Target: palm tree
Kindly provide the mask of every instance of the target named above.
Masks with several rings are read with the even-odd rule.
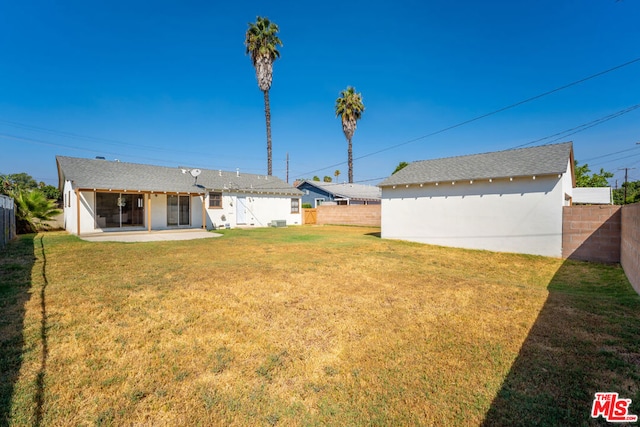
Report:
[[[267,174],[272,176],[272,152],[271,129],[271,117],[269,99],[269,91],[272,83],[273,63],[280,55],[277,47],[283,45],[277,34],[279,30],[278,26],[267,19],[258,16],[255,23],[248,23],[249,27],[246,33],[245,38],[246,54],[250,54],[253,65],[255,69],[259,87],[263,91],[264,97],[266,122],[268,169]]]
[[[335,179],[336,177],[336,182],[338,182],[338,178],[341,173],[340,170],[336,170],[334,173]]]
[[[37,189],[29,190],[18,189],[12,193],[16,206],[16,228],[18,233],[30,233],[47,228],[49,226],[44,222],[52,219],[61,212],[56,206],[55,201],[47,199],[43,192]]]
[[[342,91],[339,98],[337,99],[335,108],[336,112],[336,117],[341,116],[343,131],[348,142],[348,177],[349,183],[353,183],[353,166],[352,143],[352,138],[356,129],[357,120],[359,120],[365,108],[362,99],[362,94],[356,93],[354,87],[349,86],[347,89]]]

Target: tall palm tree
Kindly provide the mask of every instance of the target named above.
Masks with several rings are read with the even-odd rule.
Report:
[[[269,21],[269,19],[258,16],[255,23],[248,23],[249,27],[246,33],[245,38],[246,54],[250,55],[254,67],[256,71],[256,75],[259,87],[263,92],[264,96],[267,139],[268,175],[272,175],[272,151],[271,128],[271,117],[269,99],[269,91],[272,83],[273,67],[273,62],[281,56],[277,48],[283,45],[277,34],[279,30],[278,26],[274,23]]]
[[[337,98],[335,107],[336,113],[336,117],[341,117],[343,131],[348,142],[348,179],[349,183],[353,183],[353,167],[352,140],[356,127],[357,123],[365,109],[362,99],[362,94],[356,93],[354,87],[348,86],[347,89],[342,91],[339,98]]]

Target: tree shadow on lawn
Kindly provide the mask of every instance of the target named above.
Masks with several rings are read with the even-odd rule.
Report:
[[[40,300],[41,319],[38,332],[41,348],[40,366],[35,383],[36,387],[34,398],[34,413],[30,425],[40,425],[42,418],[44,383],[47,353],[46,328],[46,304],[45,295],[47,282],[46,273],[46,258],[44,246],[44,235],[20,235],[17,240],[10,243],[0,253],[0,426],[8,426],[11,421],[12,400],[16,399],[16,387],[26,350],[24,338],[26,306],[32,295]],[[39,276],[43,279],[40,289],[31,289],[34,285],[32,278]],[[33,271],[39,256],[42,262],[41,271]]]
[[[621,398],[632,399],[629,414],[640,415],[640,296],[632,289],[620,265],[607,265],[577,261],[565,261],[548,285],[548,298],[521,348],[518,356],[485,417],[483,426],[550,425],[607,425],[603,418],[590,418],[595,392],[617,392]]]

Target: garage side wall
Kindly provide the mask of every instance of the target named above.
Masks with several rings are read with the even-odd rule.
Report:
[[[464,182],[431,184],[389,187],[384,187],[382,191],[382,238],[399,239],[446,246],[532,254],[560,257],[562,253],[562,208],[564,197],[561,179],[555,175],[546,177],[505,179],[479,182]]]

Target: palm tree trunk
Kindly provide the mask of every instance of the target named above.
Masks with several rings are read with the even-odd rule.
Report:
[[[269,97],[269,90],[263,91],[264,95],[265,111],[266,122],[267,144],[267,158],[268,162],[267,175],[270,176],[272,175],[272,150],[271,127],[271,119]]]
[[[352,142],[351,138],[348,138],[348,179],[349,183],[353,183],[353,165],[352,146]]]

